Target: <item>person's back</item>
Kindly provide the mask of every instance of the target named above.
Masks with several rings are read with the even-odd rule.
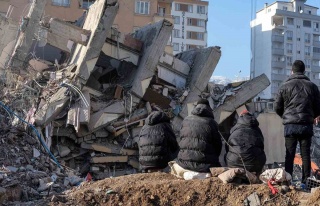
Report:
[[[307,178],[310,176],[311,166],[310,154],[311,138],[313,135],[313,125],[314,119],[320,115],[320,96],[318,88],[314,83],[312,83],[308,77],[304,75],[305,71],[305,66],[303,62],[297,59],[292,66],[292,74],[283,84],[280,88],[275,103],[275,111],[283,120],[286,151],[285,164],[285,170],[292,175],[293,169],[293,163],[295,155],[297,143],[299,142],[301,154],[303,161],[302,178],[302,182],[305,183]]]
[[[251,172],[261,173],[263,167],[266,162],[266,156],[264,150],[264,140],[263,135],[259,127],[259,123],[253,115],[245,111],[239,117],[235,126],[231,129],[230,134],[231,134],[228,140],[230,146],[226,158],[228,167],[239,168],[244,168]]]
[[[199,100],[197,105],[192,112],[192,114],[184,119],[182,124],[182,128],[180,132],[180,136],[179,145],[180,149],[178,155],[177,163],[183,168],[198,172],[209,172],[210,167],[220,167],[219,157],[221,150],[222,144],[220,135],[218,131],[218,126],[214,119],[212,111],[207,100]]]
[[[146,122],[141,131],[138,142],[139,150],[139,155],[140,169],[144,170],[153,169],[162,169],[168,166],[168,162],[173,159],[172,155],[178,148],[178,147],[175,135],[171,127],[169,117],[165,113],[157,111],[158,112],[153,112],[147,117]]]

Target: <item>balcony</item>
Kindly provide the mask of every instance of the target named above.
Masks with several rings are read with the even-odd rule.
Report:
[[[312,54],[313,59],[315,59],[320,60],[320,53],[313,53],[313,56]]]
[[[279,55],[284,55],[284,49],[276,48],[272,48],[272,54]]]
[[[275,42],[279,42],[283,43],[284,41],[284,36],[278,35],[272,35],[272,41]]]
[[[286,68],[286,66],[285,61],[272,61],[272,67],[279,68]]]
[[[173,16],[168,14],[160,13],[155,13],[153,17],[153,21],[156,22],[160,21],[164,19],[168,20],[169,22],[173,24],[174,22]]]
[[[320,73],[320,66],[316,66],[312,65],[311,69],[311,73],[312,72]]]
[[[320,47],[320,41],[314,40],[313,42],[313,46],[316,47]]]
[[[283,81],[287,79],[287,76],[284,74],[272,74],[271,77],[271,81]]]

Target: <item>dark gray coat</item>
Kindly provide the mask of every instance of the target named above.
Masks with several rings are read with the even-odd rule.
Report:
[[[152,112],[147,118],[145,124],[142,129],[139,138],[138,142],[139,150],[139,160],[141,169],[145,169],[152,168],[162,169],[168,166],[168,162],[172,160],[172,155],[178,148],[178,146],[175,135],[170,125],[170,121],[169,117],[162,112]]]
[[[278,115],[283,118],[283,124],[302,124],[300,125],[309,124],[313,124],[314,118],[320,115],[320,96],[318,88],[315,84],[310,81],[308,77],[301,73],[295,73],[288,78],[281,86],[277,95],[275,103],[275,110]]]
[[[220,166],[219,160],[219,156],[221,151],[222,146],[221,137],[218,131],[218,125],[214,119],[212,111],[210,107],[204,104],[198,104],[192,112],[192,114],[184,119],[182,124],[182,128],[180,132],[180,139],[179,144],[180,150],[178,154],[178,158],[177,163],[183,168],[199,172],[209,172],[209,167],[216,167]]]
[[[228,167],[235,167],[244,168],[243,163],[247,170],[251,172],[256,172],[260,173],[262,171],[263,167],[266,162],[266,156],[264,150],[264,139],[261,131],[259,127],[258,128],[259,124],[255,117],[249,114],[244,114],[238,118],[237,124],[231,129],[230,134],[231,134],[228,140],[229,146],[230,144],[229,150],[226,157]]]

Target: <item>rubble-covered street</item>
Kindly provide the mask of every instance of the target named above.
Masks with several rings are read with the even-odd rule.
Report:
[[[96,0],[77,22],[73,24],[57,18],[43,18],[46,0],[37,0],[32,3],[28,14],[21,23],[0,16],[0,34],[4,35],[3,30],[9,31],[0,41],[0,202],[4,205],[250,205],[245,198],[253,193],[257,195],[262,205],[310,205],[320,202],[320,189],[308,195],[293,189],[286,193],[273,195],[266,184],[243,185],[222,183],[216,176],[202,180],[182,180],[170,174],[157,172],[141,174],[139,169],[137,139],[148,115],[153,111],[163,110],[170,118],[172,127],[178,135],[183,119],[190,114],[190,110],[200,97],[208,100],[222,134],[228,137],[231,124],[240,109],[245,108],[259,114],[268,107],[262,104],[257,104],[251,101],[258,94],[270,85],[270,81],[264,74],[250,80],[221,86],[209,82],[222,54],[219,46],[188,50],[174,56],[164,51],[172,33],[173,25],[170,21],[164,19],[137,29],[134,33],[124,34],[112,27],[119,7],[118,0]],[[35,56],[35,48],[49,46],[61,57],[53,62]],[[268,114],[261,114],[260,119],[268,117]]]

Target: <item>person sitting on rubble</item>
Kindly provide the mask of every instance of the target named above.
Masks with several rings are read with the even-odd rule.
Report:
[[[205,99],[200,99],[197,103],[190,116],[188,116],[183,120],[182,125],[180,132],[179,146],[180,148],[177,160],[177,164],[183,168],[197,172],[201,172],[205,173],[210,172],[209,168],[214,167],[221,167],[219,160],[219,156],[221,152],[222,146],[222,142],[220,134],[218,131],[218,123],[214,120],[213,111],[210,107],[209,102]]]
[[[170,119],[164,112],[158,111],[153,111],[146,119],[145,124],[142,129],[138,140],[140,169],[144,172],[149,172],[160,171],[168,166],[168,162],[172,160],[174,155],[178,149],[178,146],[175,135],[170,124]]]
[[[231,129],[230,134],[228,141],[229,148],[226,157],[228,167],[237,168],[243,168],[250,172],[255,172],[256,174],[260,174],[266,162],[266,156],[264,150],[264,138],[262,133],[259,127],[259,123],[255,117],[250,113],[246,110],[243,110],[240,115],[235,126]]]

